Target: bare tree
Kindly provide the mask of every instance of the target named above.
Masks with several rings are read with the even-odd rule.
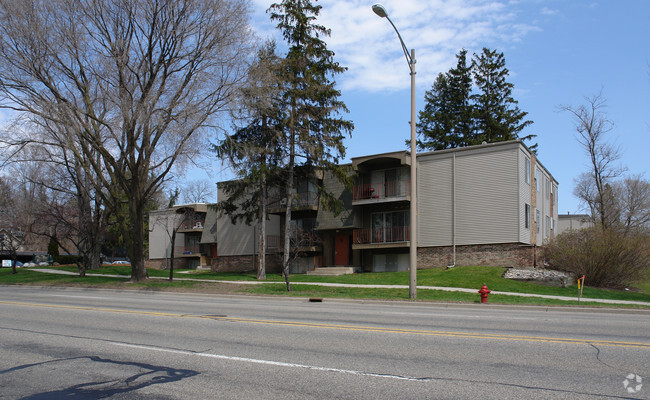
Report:
[[[144,224],[146,204],[164,183],[174,165],[207,147],[199,145],[204,133],[215,126],[217,118],[232,100],[232,94],[242,76],[241,59],[248,56],[249,29],[247,24],[248,8],[244,0],[155,0],[133,1],[111,0],[0,0],[0,107],[16,111],[28,123],[22,132],[31,132],[30,127],[46,128],[47,137],[39,139],[45,144],[66,147],[83,167],[110,209],[119,210],[127,192],[127,247],[132,263],[132,281],[147,279],[144,261]]]
[[[92,184],[92,179],[86,175],[93,169],[86,169],[73,157],[66,156],[63,148],[52,148],[56,153],[48,153],[50,161],[43,163],[43,173],[38,183],[48,188],[48,198],[41,206],[37,212],[37,216],[43,223],[35,225],[41,229],[35,232],[54,239],[60,247],[70,254],[75,250],[81,255],[81,262],[77,261],[80,276],[85,276],[86,269],[98,269],[101,265],[101,249],[108,225],[109,211],[105,206],[103,199]]]
[[[624,234],[641,233],[650,234],[650,182],[638,175],[625,178],[616,182],[612,186],[613,195],[616,202],[616,209],[618,217],[618,222]]]
[[[17,274],[16,266],[17,256],[17,252],[23,241],[24,233],[20,232],[16,223],[15,212],[14,192],[6,180],[0,178],[0,255],[7,257],[12,261],[12,272]]]
[[[202,179],[204,180],[192,180],[187,182],[181,189],[182,196],[184,204],[201,203],[208,203],[214,196],[214,192],[215,184],[208,180]]]
[[[582,175],[573,193],[589,206],[594,222],[598,222],[604,229],[611,227],[612,222],[616,219],[614,215],[615,211],[612,207],[611,194],[607,186],[625,170],[616,164],[620,157],[620,152],[615,146],[608,142],[606,136],[613,128],[612,122],[607,119],[605,111],[606,101],[601,92],[594,96],[585,98],[586,104],[578,106],[561,106],[560,109],[573,114],[578,141],[588,155],[590,163],[590,171]]]

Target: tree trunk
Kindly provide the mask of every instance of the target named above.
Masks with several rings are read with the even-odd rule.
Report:
[[[171,240],[170,261],[170,266],[169,281],[173,281],[174,262],[175,252],[175,243],[177,230],[178,229],[174,228],[172,233]]]
[[[261,194],[259,208],[259,229],[258,234],[259,240],[258,239],[259,246],[258,251],[257,280],[266,280],[266,274],[265,263],[266,255],[265,251],[266,247],[266,203],[267,199],[266,176],[264,172],[261,177],[260,184]]]
[[[77,262],[77,265],[80,277],[85,277],[86,275],[86,268],[85,266],[88,261],[88,257],[84,256],[83,257],[81,263]]]
[[[148,278],[145,265],[145,259],[143,251],[144,247],[144,203],[140,198],[129,198],[129,215],[130,219],[129,224],[131,240],[128,249],[129,256],[131,260],[132,271],[131,280],[134,282],[140,282],[144,281]],[[140,188],[136,181],[132,186],[135,190],[132,191],[132,196],[137,196],[138,194],[136,190]]]
[[[101,247],[102,239],[101,228],[92,229],[92,232],[89,232],[92,236],[90,240],[89,257],[89,262],[86,266],[86,269],[92,270],[101,268]],[[97,216],[94,217],[97,218]],[[96,224],[99,225],[99,223]]]
[[[291,226],[293,195],[294,167],[295,153],[295,138],[292,134],[290,146],[290,153],[288,169],[288,174],[286,186],[286,207],[285,220],[284,241],[283,264],[283,274],[286,283],[287,291],[291,291],[289,276],[289,269],[291,245]]]

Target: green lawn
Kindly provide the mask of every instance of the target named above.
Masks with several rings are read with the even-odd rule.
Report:
[[[247,293],[261,295],[279,295],[299,297],[322,298],[339,298],[385,300],[409,300],[409,295],[408,289],[343,288],[337,287],[327,287],[295,284],[291,285],[293,291],[287,292],[284,285],[263,285],[246,287],[242,290]],[[488,303],[497,304],[551,306],[564,306],[579,305],[599,307],[605,307],[602,303],[555,300],[554,299],[532,298],[504,295],[490,295]],[[417,296],[418,301],[429,301],[455,303],[480,303],[480,296],[469,293],[434,290],[419,290]],[[642,306],[625,306],[625,308],[646,308]]]
[[[577,297],[577,287],[561,288],[511,280],[501,278],[505,268],[489,267],[457,267],[452,269],[427,269],[418,271],[418,286],[436,286],[474,288],[479,289],[484,282],[494,291],[542,294]],[[367,273],[346,275],[334,277],[312,276],[300,274],[291,275],[293,292],[288,295],[328,297],[403,299],[408,299],[408,289],[337,288],[317,287],[299,284],[303,282],[317,282],[386,285],[408,285],[408,272],[393,272],[391,273]],[[81,277],[43,274],[24,268],[19,270],[19,274],[11,275],[11,269],[3,268],[0,272],[0,284],[55,284],[66,285],[86,284],[94,286],[125,284],[124,279],[103,277]],[[635,284],[633,290],[628,291],[612,290],[585,287],[583,297],[605,299],[629,300],[650,302],[650,276]],[[188,278],[237,281],[256,281],[255,275],[251,273],[212,273],[208,271],[175,270],[174,278]],[[470,293],[449,292],[419,289],[418,300],[466,302],[478,301],[478,296]],[[525,298],[491,294],[489,302],[511,304],[572,304],[564,301]],[[140,286],[150,288],[191,288],[194,284],[177,280],[173,282],[152,280],[141,284],[129,284],[129,287]],[[241,288],[244,293],[269,294],[287,294],[284,285],[275,284]],[[88,274],[104,274],[130,276],[131,267],[127,265],[107,265],[98,270],[88,270]],[[152,269],[148,269],[149,277],[169,277],[169,271]],[[280,282],[284,280],[279,274],[269,274],[267,282]],[[64,266],[55,268],[73,272],[77,272],[76,266]]]

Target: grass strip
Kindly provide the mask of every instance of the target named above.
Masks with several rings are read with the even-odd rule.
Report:
[[[348,288],[333,288],[316,286],[300,285],[300,282],[313,282],[388,285],[408,285],[408,272],[386,272],[384,273],[365,273],[331,277],[297,274],[291,276],[293,292],[287,293],[284,285],[278,284],[247,287],[240,291],[251,294],[265,294],[299,295],[303,292],[310,296],[346,298],[390,299],[401,300],[408,299],[408,291],[404,289]],[[457,267],[449,270],[439,269],[418,270],[418,286],[432,286],[478,288],[485,282],[492,291],[499,291],[577,297],[577,286],[562,288],[505,279],[501,276],[506,269],[494,267]],[[0,284],[18,284],[69,285],[74,286],[142,288],[171,290],[175,288],[182,290],[206,286],[186,281],[151,280],[141,283],[124,282],[131,275],[131,267],[127,265],[107,265],[98,270],[88,270],[88,274],[97,274],[120,275],[125,278],[93,276],[80,277],[42,273],[25,268],[18,269],[19,274],[12,274],[9,268],[0,268]],[[640,291],[636,292],[593,288],[586,286],[582,297],[591,298],[650,302],[650,278],[638,283]],[[238,281],[257,281],[253,273],[216,273],[181,269],[175,271],[174,278],[187,278]],[[479,296],[469,293],[449,292],[418,289],[418,300],[476,302]],[[547,299],[514,297],[503,304],[574,304],[566,301]],[[168,277],[170,271],[151,269],[147,269],[150,277]],[[267,282],[282,282],[283,278],[278,274],[269,274]],[[54,268],[72,272],[78,272],[76,266],[65,266]],[[496,302],[502,295],[491,294],[489,302]],[[430,292],[440,292],[431,298]],[[300,290],[294,290],[297,287],[305,288]]]

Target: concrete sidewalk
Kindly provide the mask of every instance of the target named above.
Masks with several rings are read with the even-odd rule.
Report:
[[[304,285],[334,287],[357,288],[398,289],[408,289],[409,285],[375,285],[353,284],[312,282],[291,282],[296,285]],[[240,281],[182,278],[174,276],[174,280],[218,283],[227,284],[244,284],[248,285],[269,284],[286,284],[281,281],[274,282],[272,281]],[[577,297],[536,294],[495,291],[491,291],[491,294],[552,299],[566,301],[578,301]],[[650,302],[586,298],[582,298],[581,302],[589,302],[609,304],[620,304],[650,306]],[[432,286],[417,286],[417,289],[428,290],[436,290],[454,292],[461,292],[478,294],[478,289]],[[46,273],[69,275],[78,275],[77,273],[67,271],[48,269],[38,269],[30,268],[30,270]],[[129,276],[86,273],[86,276],[98,276],[129,279]],[[150,277],[150,279],[155,279],[166,280],[166,277]]]

